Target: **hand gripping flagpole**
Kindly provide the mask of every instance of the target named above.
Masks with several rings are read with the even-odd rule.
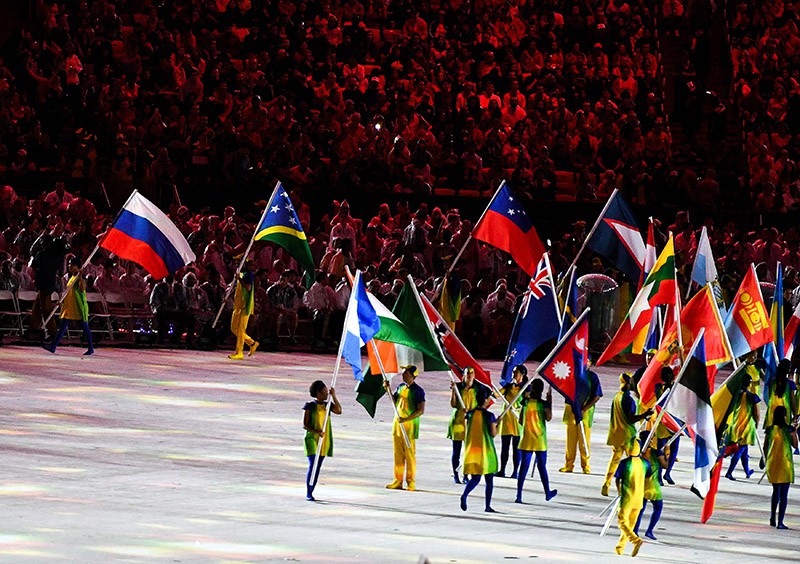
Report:
[[[455,268],[455,266],[465,251],[468,245],[473,238],[472,231],[450,264],[445,274],[442,279],[442,283],[436,288],[434,296],[431,301],[434,302],[438,299],[440,295],[445,282]],[[501,189],[505,186],[506,182],[507,181],[503,180],[496,191],[485,209],[478,220],[473,226],[473,231],[479,225],[497,197]]]
[[[133,198],[138,193],[138,189],[134,189],[113,220],[102,237],[97,243],[80,268],[80,272],[83,272],[99,249],[102,243],[108,235],[109,231],[117,221],[122,213]],[[53,307],[43,322],[41,328],[45,329],[45,334],[47,325],[54,315],[56,311],[66,298],[66,296],[74,283],[74,279],[71,279],[68,283],[64,291],[60,296],[58,302]]]
[[[310,479],[313,481],[313,486],[316,486],[317,480],[317,472],[320,462],[320,457],[322,446],[325,441],[325,436],[330,415],[332,400],[332,396],[329,394],[326,404],[326,411],[321,430],[321,435],[318,440],[317,449]],[[333,372],[331,384],[331,389],[335,388],[336,382],[341,365],[345,333],[348,326],[348,320],[351,314],[351,309],[349,306],[346,311],[342,335],[340,339],[336,363]]]
[[[576,329],[592,309],[587,307],[578,318],[572,328],[560,339],[556,345],[542,362],[537,367],[534,371],[534,375],[540,375],[540,368],[548,364],[568,339],[571,338],[575,327]],[[533,382],[533,378],[532,376],[509,403],[509,405],[514,405]],[[501,419],[511,407],[506,407],[497,419]]]
[[[694,353],[705,333],[705,329],[703,326],[698,333],[686,358],[687,359],[682,365],[678,375],[668,393],[663,405],[662,406],[650,431],[644,445],[649,445],[666,411],[667,407],[685,372]]]
[[[608,209],[619,191],[615,188],[610,195],[597,220],[587,235],[568,269],[575,267],[581,255],[585,249],[589,241],[598,227]]]
[[[246,261],[250,251],[254,243],[259,228],[269,210],[269,204],[273,201],[278,188],[282,185],[279,180],[275,186],[266,206],[255,228],[248,245],[244,252],[231,282],[227,287],[223,298],[217,313],[211,327],[215,328],[220,318],[226,303],[230,297],[238,281],[238,277]]]
[[[396,404],[392,396],[392,405],[398,425],[400,428],[406,445],[410,450],[410,441],[404,423],[400,421],[400,415]],[[377,346],[374,339],[370,339],[370,343],[377,360],[381,374],[385,383],[389,384],[390,382],[386,374]]]
[[[412,276],[409,274],[407,278],[407,284],[410,284],[412,291],[430,333],[432,340],[436,345],[441,357],[446,360],[443,350],[428,316],[417,289]],[[457,387],[457,383],[452,370],[448,371],[450,379],[455,391],[458,402],[462,410],[467,411],[461,394]]]

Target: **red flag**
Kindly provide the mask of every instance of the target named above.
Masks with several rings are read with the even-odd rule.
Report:
[[[728,332],[733,353],[737,356],[741,356],[762,346],[773,342],[774,336],[760,288],[755,272],[755,268],[751,265],[742,282],[733,301],[730,313],[726,318],[725,327]]]
[[[732,454],[739,448],[735,444],[727,447],[718,459],[712,472],[709,491],[705,497],[701,513],[701,523],[704,524],[712,517],[715,507],[715,502],[719,484],[724,457]]]
[[[475,371],[475,379],[493,390],[493,386],[489,372],[483,369],[458,338],[436,309],[424,295],[420,295],[426,314],[434,328],[435,334],[446,360],[455,376],[460,380],[463,375],[463,369],[469,366],[473,367]]]
[[[507,185],[503,182],[483,216],[473,230],[472,237],[509,253],[517,264],[530,276],[534,275],[538,263],[545,251],[544,247],[521,201],[516,199]]]
[[[576,406],[580,404],[579,400],[585,388],[585,372],[588,366],[588,314],[587,309],[572,328],[566,333],[550,356],[539,367],[537,372],[570,403],[574,411]],[[576,412],[576,418],[580,419],[580,414]]]

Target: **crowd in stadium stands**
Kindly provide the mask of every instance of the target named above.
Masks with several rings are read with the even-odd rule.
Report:
[[[456,210],[407,205],[438,189],[475,189],[488,196],[503,178],[530,200],[604,201],[616,187],[634,204],[670,202],[714,209],[741,196],[736,167],[714,167],[701,160],[673,167],[674,147],[666,124],[654,21],[657,10],[665,30],[692,35],[691,54],[676,89],[676,109],[688,138],[707,117],[710,140],[724,134],[723,102],[714,94],[706,111],[691,99],[708,71],[706,2],[545,1],[379,0],[225,0],[153,2],[149,0],[47,0],[42,30],[23,30],[17,56],[0,62],[0,171],[9,183],[0,194],[0,289],[33,289],[37,284],[36,260],[53,241],[69,243],[69,252],[85,258],[111,221],[97,187],[101,179],[116,187],[138,187],[169,212],[199,257],[196,263],[164,281],[151,280],[133,264],[120,264],[100,252],[86,270],[94,289],[107,293],[132,292],[148,296],[162,340],[170,323],[176,339],[186,332],[188,345],[214,315],[254,227],[257,210],[226,208],[218,214],[178,205],[177,194],[204,190],[215,195],[257,179],[284,180],[309,238],[318,273],[307,291],[293,259],[269,244],[256,244],[256,310],[250,326],[254,335],[293,340],[300,322],[311,320],[316,337],[336,337],[349,290],[343,279],[345,265],[364,269],[369,289],[391,306],[408,273],[432,296],[451,259],[467,239],[473,225]],[[800,202],[796,169],[799,72],[793,64],[800,42],[791,5],[741,2],[729,7],[736,106],[746,123],[750,189],[758,211],[791,210]],[[527,281],[502,253],[473,241],[459,263],[464,300],[459,330],[467,344],[485,352],[506,346],[515,308]],[[785,284],[788,293],[798,286],[798,230],[748,230],[733,222],[718,226],[706,220],[729,300],[749,262],[759,263],[760,280],[773,280],[777,261],[788,267]],[[303,201],[320,186],[395,194],[371,217],[352,217],[346,201],[313,211]],[[701,226],[682,211],[659,227],[660,235],[673,231],[681,270],[691,266]],[[550,247],[555,271],[564,272],[585,236],[586,223],[579,221]],[[54,171],[61,179],[50,192],[29,199],[15,193],[13,180],[38,171]],[[607,263],[586,255],[580,270],[620,277]],[[94,188],[89,196],[67,189],[81,181]]]
[[[763,212],[797,210],[800,206],[800,172],[795,165],[800,157],[800,138],[797,134],[800,123],[800,68],[797,64],[800,51],[797,4],[780,0],[760,3],[748,3],[740,0],[731,6],[730,25],[732,40],[732,57],[735,94],[739,110],[746,127],[746,150],[749,167],[750,189],[756,209]]]

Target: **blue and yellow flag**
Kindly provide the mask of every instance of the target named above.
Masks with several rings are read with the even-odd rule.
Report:
[[[271,241],[284,248],[297,261],[301,268],[305,270],[307,282],[313,278],[315,268],[309,245],[298,216],[287,193],[279,182],[276,187],[272,198],[256,230],[254,241]]]

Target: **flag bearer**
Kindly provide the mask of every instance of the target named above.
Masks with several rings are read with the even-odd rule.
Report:
[[[59,330],[51,344],[43,347],[51,353],[55,353],[56,349],[67,330],[71,321],[76,321],[81,325],[88,348],[84,355],[89,356],[94,353],[91,331],[88,324],[88,305],[86,297],[86,281],[81,272],[81,263],[77,257],[71,257],[69,264],[70,278],[68,284],[68,290],[61,304],[61,322]]]
[[[581,467],[584,474],[591,473],[590,462],[591,449],[590,444],[595,405],[603,395],[602,388],[597,374],[591,370],[586,371],[588,392],[582,406],[582,415],[583,427],[576,419],[570,403],[565,403],[562,421],[566,426],[566,442],[565,465],[558,471],[568,473],[572,472],[577,452],[580,451]]]
[[[333,455],[333,438],[330,420],[327,425],[325,431],[322,431],[326,415],[326,406],[329,394],[332,401],[330,412],[337,415],[342,413],[342,409],[333,388],[329,390],[323,381],[317,380],[310,385],[309,392],[314,400],[305,404],[303,408],[304,412],[303,427],[306,431],[304,442],[305,450],[309,465],[306,481],[307,491],[307,500],[314,501],[313,492],[317,482],[322,464],[325,458]],[[312,479],[312,474],[319,441],[323,440],[319,463]]]
[[[627,542],[633,543],[632,557],[637,555],[643,541],[634,531],[635,525],[643,506],[644,500],[646,475],[650,472],[650,464],[639,455],[639,443],[634,439],[630,452],[630,456],[620,462],[616,471],[616,485],[620,498],[620,504],[618,516],[618,526],[621,532],[619,541],[615,548],[617,554],[622,555]]]
[[[473,367],[466,367],[463,371],[463,380],[459,383],[451,383],[451,397],[450,404],[454,409],[449,423],[447,436],[452,442],[451,464],[455,483],[461,483],[459,478],[458,471],[465,434],[466,413],[478,406],[476,400],[475,371]],[[462,407],[458,397],[460,395],[465,407]]]
[[[759,419],[759,411],[758,404],[761,400],[758,395],[750,391],[751,378],[749,373],[744,375],[743,389],[733,409],[728,422],[728,444],[736,444],[738,448],[731,457],[730,465],[725,475],[729,480],[735,480],[732,473],[740,459],[747,478],[750,478],[754,471],[749,467],[749,459],[748,446],[756,444],[757,437],[757,426]]]
[[[649,467],[645,477],[644,496],[643,504],[634,528],[634,532],[638,535],[640,522],[644,513],[646,502],[650,501],[653,510],[645,536],[653,540],[657,540],[653,531],[659,520],[663,509],[663,496],[661,488],[661,484],[658,478],[658,468],[667,468],[668,462],[663,451],[654,447],[652,439],[651,444],[646,446],[641,455],[649,464]],[[640,441],[643,445],[647,438],[648,432],[646,431],[640,434]]]
[[[229,359],[239,360],[244,358],[243,348],[246,343],[249,347],[249,356],[253,355],[260,344],[246,333],[248,322],[254,308],[254,278],[255,264],[249,257],[245,262],[244,271],[239,274],[234,293],[234,307],[231,322],[231,330],[236,338],[236,348],[234,353],[229,355]]]
[[[765,431],[764,449],[766,460],[766,475],[773,487],[771,502],[771,510],[770,525],[779,529],[789,529],[784,523],[784,518],[788,502],[788,493],[790,485],[794,480],[793,448],[797,447],[798,443],[796,433],[796,428],[789,425],[786,418],[787,411],[784,406],[778,406],[773,410],[772,423]]]
[[[502,418],[500,425],[501,445],[500,468],[497,477],[505,477],[505,473],[510,451],[512,455],[513,472],[510,477],[516,480],[520,460],[518,449],[521,428],[518,418],[512,409],[509,409]],[[522,388],[527,382],[527,368],[521,364],[514,367],[511,382],[500,388],[499,393],[504,397],[506,402],[514,401]],[[514,407],[519,407],[519,399]]]
[[[425,393],[422,387],[415,383],[418,372],[417,367],[413,365],[403,367],[402,377],[403,381],[394,392],[393,397],[399,416],[394,419],[392,433],[394,456],[394,480],[385,487],[389,489],[403,489],[404,472],[408,491],[415,491],[415,479],[416,463],[415,446],[419,433],[419,417],[425,413]],[[404,426],[409,442],[408,446],[400,425]],[[386,380],[384,386],[391,395],[390,384]]]
[[[487,388],[481,387],[476,389],[476,398],[477,406],[467,413],[466,422],[464,465],[464,472],[465,476],[469,475],[469,479],[465,481],[466,485],[460,501],[460,507],[465,512],[467,508],[467,498],[470,493],[478,484],[483,475],[485,483],[485,511],[491,513],[496,512],[491,506],[493,487],[493,479],[498,467],[498,461],[494,441],[498,430],[495,416],[487,409],[491,400],[491,394]]]
[[[517,484],[516,503],[522,503],[522,491],[531,460],[535,453],[536,463],[544,490],[546,502],[556,496],[558,492],[549,488],[549,478],[546,466],[547,458],[547,439],[546,422],[552,419],[551,399],[552,392],[549,390],[545,399],[542,398],[544,384],[542,380],[535,379],[525,394],[519,420],[523,430],[519,448],[521,461]]]

